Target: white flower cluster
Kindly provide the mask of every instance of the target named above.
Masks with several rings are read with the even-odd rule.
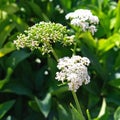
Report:
[[[56,73],[56,78],[58,81],[62,81],[63,82],[67,81],[69,88],[69,90],[74,91],[76,92],[79,87],[84,83],[84,84],[88,84],[90,81],[90,76],[88,75],[87,66],[89,66],[90,62],[88,58],[87,57],[83,57],[79,56],[75,55],[77,56],[72,56],[71,58],[67,57],[62,58],[58,60],[58,63],[57,68],[61,71]]]
[[[65,17],[66,19],[70,19],[71,20],[71,24],[75,26],[78,26],[79,27],[84,31],[88,30],[89,31],[94,35],[94,32],[98,31],[97,30],[95,25],[99,23],[99,21],[98,17],[93,15],[90,10],[79,9],[73,12],[68,13]]]

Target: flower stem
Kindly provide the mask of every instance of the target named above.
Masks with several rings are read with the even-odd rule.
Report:
[[[58,57],[55,51],[53,50],[55,49],[52,49],[52,53],[53,55],[56,60],[57,61],[58,61]]]
[[[78,99],[76,94],[73,90],[72,92],[73,98],[74,98],[77,109],[81,116],[81,120],[85,120],[85,119],[82,112]]]

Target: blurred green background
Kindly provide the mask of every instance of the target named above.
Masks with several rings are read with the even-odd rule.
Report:
[[[70,92],[68,91],[66,86],[59,86],[59,83],[55,79],[55,75],[57,68],[57,63],[52,55],[46,55],[42,56],[40,52],[36,50],[32,52],[27,49],[16,50],[16,49],[13,43],[19,33],[23,33],[28,27],[33,25],[41,21],[51,21],[56,23],[60,23],[70,28],[68,21],[65,20],[65,15],[68,13],[77,9],[90,9],[94,15],[97,15],[101,23],[98,26],[98,30],[93,37],[87,33],[82,33],[80,37],[79,43],[76,49],[77,54],[83,56],[87,56],[91,60],[91,64],[89,68],[89,73],[91,77],[91,82],[87,85],[80,88],[77,93],[83,111],[87,120],[86,109],[88,109],[92,120],[120,120],[120,1],[110,0],[0,0],[0,119],[3,120],[78,120],[74,117],[74,113],[71,113],[71,109],[69,106],[70,102],[74,103],[73,98]],[[57,43],[54,48],[59,58],[72,55],[71,47],[63,47]]]

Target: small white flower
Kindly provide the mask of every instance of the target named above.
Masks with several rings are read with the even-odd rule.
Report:
[[[99,23],[99,21],[98,17],[93,15],[90,10],[79,9],[77,10],[76,10],[73,12],[68,13],[65,17],[67,20],[70,19],[70,24],[81,28],[83,32],[84,31],[85,31],[89,30],[92,34],[93,36],[95,31],[96,33],[97,30],[95,25]]]
[[[69,13],[64,17],[68,20],[69,19],[75,18],[75,14],[73,12],[71,12]]]
[[[78,26],[80,26],[80,20],[77,18],[71,20],[71,25]]]
[[[62,58],[58,60],[58,64],[57,66],[60,71],[61,72],[57,72],[56,74],[56,78],[57,80],[62,82],[67,81],[69,89],[70,90],[74,91],[76,92],[79,87],[84,83],[84,84],[88,84],[90,81],[90,76],[88,74],[87,67],[90,63],[89,59],[87,57],[83,57],[79,56],[75,55],[77,56],[72,56],[71,58],[67,57]]]
[[[97,30],[95,26],[93,25],[92,24],[89,28],[89,29],[92,34],[93,36],[94,34]]]

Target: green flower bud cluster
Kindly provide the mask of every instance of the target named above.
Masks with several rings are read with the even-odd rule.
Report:
[[[69,30],[64,26],[58,23],[45,22],[42,22],[38,23],[34,25],[33,26],[28,28],[28,30],[24,31],[24,34],[21,34],[17,36],[17,40],[14,41],[15,46],[16,44],[17,49],[24,48],[26,47],[31,49],[32,50],[37,49],[41,50],[42,54],[49,53],[52,51],[52,45],[57,42],[58,42],[64,45],[70,45],[72,44],[74,40],[74,36],[73,35],[71,36],[67,35],[69,34]]]

